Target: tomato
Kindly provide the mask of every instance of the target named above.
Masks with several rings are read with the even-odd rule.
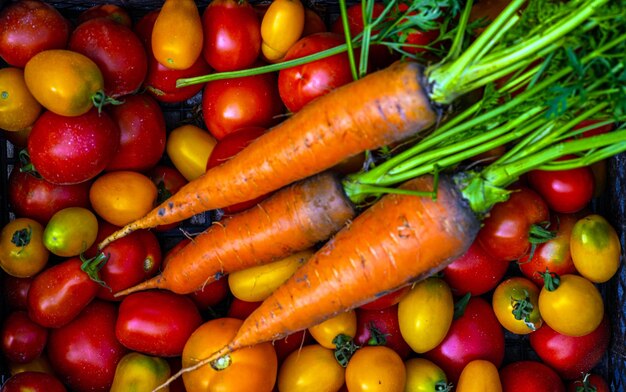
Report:
[[[43,243],[48,250],[57,256],[68,257],[77,256],[89,248],[95,241],[98,229],[98,224],[96,216],[89,210],[81,207],[68,207],[55,213],[45,227],[43,234]]]
[[[261,30],[262,44],[261,48],[264,56],[269,62],[277,62],[286,54],[288,50],[301,36],[304,28],[305,16],[305,10],[300,0],[274,0],[270,5],[263,17],[261,25]]]
[[[204,35],[203,55],[209,65],[217,71],[229,71],[248,68],[258,59],[261,48],[261,23],[253,7],[245,0],[240,1],[232,0],[215,0],[209,3],[202,16],[202,24]]]
[[[23,372],[27,372],[31,371],[45,373],[52,375],[54,375],[54,372],[45,353],[44,353],[31,361],[26,363],[22,363],[10,362],[9,367],[10,374],[13,375]]]
[[[507,272],[510,262],[505,260],[500,260],[485,251],[478,241],[474,241],[463,255],[453,261],[443,269],[443,279],[448,284],[455,295],[462,296],[468,293],[474,296],[481,295],[490,291],[497,286]]]
[[[202,51],[202,23],[196,2],[189,0],[166,0],[161,8],[152,32],[152,52],[159,63],[171,69],[186,69],[196,62]]]
[[[601,376],[597,374],[590,374],[588,373],[581,377],[576,380],[570,382],[567,386],[567,392],[609,392],[610,388],[606,380]]]
[[[14,311],[7,315],[2,326],[1,334],[2,352],[5,358],[12,362],[23,363],[27,363],[35,359],[41,355],[47,342],[48,330],[32,321],[28,316],[27,311]]]
[[[146,94],[136,94],[124,97],[123,104],[110,106],[108,112],[117,123],[121,134],[119,148],[105,169],[109,171],[118,170],[131,170],[141,172],[147,171],[157,164],[165,151],[166,137],[166,127],[164,115],[161,108],[155,100]]]
[[[33,279],[32,277],[26,278],[19,278],[6,274],[2,274],[2,278],[0,284],[0,288],[6,309],[11,310],[27,310],[27,297],[29,289]]]
[[[38,222],[28,218],[17,218],[4,226],[0,232],[0,267],[10,275],[23,278],[34,276],[46,266],[49,256],[49,252],[44,245],[43,238],[44,227]]]
[[[90,208],[88,193],[92,182],[87,181],[76,184],[66,185],[53,184],[28,172],[22,172],[19,166],[15,166],[9,175],[7,196],[10,204],[16,216],[30,218],[35,220],[42,224],[46,224],[55,212],[68,207],[77,207]]]
[[[111,303],[95,300],[90,304],[72,321],[64,326],[51,330],[47,347],[49,358],[55,372],[72,390],[83,391],[109,391],[112,384],[117,364],[128,351],[115,339],[115,323],[117,315],[116,307]]]
[[[48,181],[55,184],[75,184],[93,179],[105,169],[117,151],[120,141],[120,131],[115,121],[105,112],[99,113],[95,108],[82,115],[73,117],[64,116],[50,112],[44,112],[35,123],[28,139],[28,150],[32,163],[39,174]]]
[[[556,371],[562,377],[570,380],[578,377],[582,374],[588,372],[598,364],[607,351],[611,337],[609,321],[608,317],[604,316],[599,326],[588,334],[576,337],[565,335],[557,332],[546,324],[530,336],[530,345],[534,351],[541,359],[546,364]]]
[[[596,214],[591,214],[577,221],[573,227],[570,240],[570,246],[572,261],[580,275],[595,283],[602,283],[607,281],[615,275],[620,266],[621,244],[615,228],[603,217]]]
[[[277,122],[277,118],[283,111],[283,106],[278,91],[275,72],[258,75],[229,79],[211,81],[206,84],[203,92],[202,107],[205,125],[212,135],[219,140],[241,128],[250,126],[269,127]]]
[[[189,181],[197,178],[205,172],[208,159],[217,142],[216,139],[207,132],[193,125],[183,125],[171,131],[166,142],[166,148],[167,154],[178,171]]]
[[[100,286],[81,270],[82,262],[79,257],[68,259],[45,270],[36,276],[31,285],[28,294],[28,315],[35,322],[44,327],[57,328],[67,324],[74,319],[95,298]]]
[[[24,67],[33,56],[42,51],[52,49],[65,49],[69,37],[70,27],[68,21],[51,5],[37,0],[23,0],[8,4],[0,11],[0,56],[10,65],[17,67]]]
[[[86,56],[73,51],[61,49],[57,50],[47,50],[39,53],[29,60],[25,67],[24,74],[26,83],[31,93],[43,107],[59,115],[66,116],[79,116],[88,112],[94,105],[94,101],[104,102],[103,92],[104,86],[104,77],[97,64]]]
[[[406,384],[405,391],[416,392],[448,391],[450,386],[448,385],[446,375],[441,368],[429,360],[422,358],[412,358],[405,361],[406,377]]]
[[[523,275],[540,287],[543,285],[544,281],[542,275],[546,270],[561,275],[575,273],[576,269],[572,260],[570,249],[571,235],[572,229],[578,218],[573,214],[563,214],[555,213],[551,218],[551,223],[549,229],[555,231],[556,234],[554,238],[537,245],[529,261],[529,254],[523,257],[518,260],[518,266]]]
[[[261,301],[268,297],[272,292],[293,275],[293,273],[313,255],[313,250],[304,250],[277,261],[233,272],[228,275],[228,281],[230,290],[234,296],[245,301],[252,302]]]
[[[360,306],[361,309],[372,310],[381,310],[392,306],[398,304],[403,297],[411,290],[411,286],[406,286],[399,289],[389,293],[385,294],[370,302],[366,304]]]
[[[157,165],[148,172],[148,175],[156,187],[158,192],[157,200],[157,204],[160,204],[166,200],[175,193],[187,183],[187,179],[177,170],[171,166],[163,165]],[[172,225],[157,226],[156,231],[168,230],[176,226],[176,224],[170,224]]]
[[[33,97],[25,83],[23,70],[9,67],[0,69],[0,128],[10,131],[19,131],[32,125],[38,117],[41,111],[41,106],[37,100]]]
[[[278,363],[282,364],[287,357],[292,353],[301,350],[304,346],[315,343],[313,338],[310,335],[307,330],[302,330],[293,333],[281,339],[272,342],[277,355]]]
[[[600,293],[593,283],[578,275],[567,274],[559,277],[557,283],[552,285],[547,282],[541,290],[538,303],[540,313],[545,323],[558,332],[570,336],[582,336],[590,333],[598,327],[602,320],[604,313],[604,304]]]
[[[117,338],[123,345],[132,350],[147,354],[158,356],[178,356],[182,354],[185,343],[197,327],[202,323],[202,319],[194,303],[187,297],[167,291],[146,291],[131,294],[125,297],[120,304],[118,317],[115,329]]]
[[[353,78],[347,53],[341,53],[301,65],[285,69],[279,71],[278,82],[278,90],[282,101],[289,110],[294,113],[298,111],[309,102],[316,98],[326,94],[332,90],[353,81]],[[286,61],[302,57],[341,45],[346,41],[339,34],[323,32],[310,35],[301,39],[292,46],[287,52],[284,59]]]
[[[145,215],[154,207],[157,197],[157,189],[155,184],[146,176],[140,173],[133,171],[113,171],[105,174],[97,178],[91,186],[89,195],[91,204],[95,212],[101,217],[110,223],[119,226],[123,226]]]
[[[395,351],[404,359],[408,357],[411,352],[411,348],[407,343],[402,336],[398,319],[398,306],[394,305],[387,308],[378,310],[369,310],[361,308],[356,308],[357,322],[357,329],[354,337],[354,341],[358,346],[373,345],[382,345],[391,348]]]
[[[528,360],[511,362],[500,370],[500,376],[503,392],[526,392],[531,391],[554,392],[565,392],[565,388],[563,383],[557,374],[549,367],[542,363]]]
[[[499,367],[503,360],[505,344],[503,331],[489,303],[481,297],[472,297],[467,304],[462,316],[454,319],[444,340],[434,349],[424,353],[424,357],[434,362],[443,369],[451,382],[457,381],[463,368],[471,361],[477,359],[484,359],[490,361]]]
[[[483,220],[483,225],[476,238],[486,251],[497,259],[510,261],[520,258],[529,252],[530,246],[529,239],[531,228],[540,223],[548,221],[549,217],[549,210],[547,204],[537,192],[525,187],[513,191],[507,201],[496,204],[492,209],[488,217]]]
[[[136,92],[142,84],[146,76],[147,70],[147,55],[141,42],[134,32],[128,27],[107,18],[96,18],[82,23],[74,29],[70,37],[68,48],[89,58],[95,62],[102,73],[104,81],[104,92],[111,97],[119,97]]]
[[[357,350],[350,360],[345,371],[345,376],[347,389],[352,392],[367,391],[396,392],[402,392],[405,390],[406,378],[406,370],[403,362],[399,355],[393,350],[384,346],[366,346]]]
[[[534,189],[544,198],[551,210],[563,213],[573,213],[579,211],[589,204],[594,195],[594,177],[590,167],[585,167],[587,166],[573,169],[554,171],[532,170],[527,173],[527,178],[530,186]]]
[[[271,343],[267,342],[250,347],[241,349],[221,357],[213,364],[208,364],[196,370],[182,374],[186,389],[190,391],[233,391],[248,391],[269,392],[273,390],[277,374],[277,358]],[[184,368],[193,365],[201,358],[205,358],[230,342],[243,322],[233,318],[221,318],[207,321],[195,330],[185,345],[182,355],[182,364]]]
[[[243,320],[247,318],[262,302],[260,301],[256,302],[252,302],[244,301],[235,297],[231,299],[230,304],[227,311],[227,317],[235,318]]]
[[[517,334],[528,334],[535,331],[540,328],[543,322],[539,310],[538,304],[539,288],[531,281],[522,277],[512,277],[501,282],[496,288],[492,297],[492,305],[496,316],[501,325],[510,332]]]
[[[307,345],[298,350],[291,353],[285,360],[281,366],[278,375],[277,385],[280,392],[289,392],[293,391],[306,392],[313,392],[326,391],[331,392],[338,391],[344,383],[345,377],[345,371],[338,363],[335,358],[332,350],[325,348],[318,344]]]
[[[131,390],[142,391],[146,391],[154,389],[164,383],[170,377],[170,367],[167,361],[162,358],[148,356],[140,353],[132,352],[127,354],[118,362],[110,392],[125,392]]]
[[[424,353],[438,346],[443,340],[447,334],[452,322],[454,311],[453,297],[449,287],[443,280],[436,278],[429,278],[415,284],[411,290],[398,304],[398,320],[402,337],[416,353]]]
[[[502,392],[502,387],[498,370],[492,362],[484,360],[473,360],[464,367],[457,384],[455,390],[461,392]]]
[[[203,286],[192,293],[188,294],[188,297],[191,298],[201,312],[219,304],[226,299],[229,293],[228,280],[224,277]]]
[[[310,8],[305,7],[305,17],[303,29],[301,37],[304,37],[313,34],[327,31],[326,25],[324,21],[318,13]]]
[[[353,309],[339,314],[338,314],[322,322],[308,328],[308,331],[315,340],[321,345],[326,348],[333,349],[337,347],[337,341],[335,340],[338,336],[343,335],[349,338],[355,338],[357,327],[357,320],[356,313]]]
[[[217,166],[238,153],[258,137],[265,133],[265,128],[259,127],[245,127],[227,135],[222,139],[218,141],[209,157],[206,168],[207,169]],[[226,207],[223,209],[226,214],[233,214],[251,207],[257,204],[268,196],[264,195],[251,200]]]
[[[66,392],[67,390],[58,378],[50,374],[34,371],[28,371],[19,373],[8,378],[2,387],[2,392],[22,392],[26,391],[31,392]]]
[[[91,19],[106,18],[130,28],[132,25],[132,20],[128,11],[120,6],[115,4],[98,4],[100,5],[95,5],[81,12],[78,17],[78,25]]]

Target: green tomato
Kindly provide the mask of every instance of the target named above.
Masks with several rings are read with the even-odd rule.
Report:
[[[125,355],[120,361],[117,366],[110,392],[148,392],[153,390],[169,379],[171,371],[169,365],[165,359],[157,357],[150,356],[135,352],[132,352]],[[162,391],[168,392],[170,387],[164,387]]]
[[[80,207],[70,207],[61,210],[54,214],[46,226],[43,235],[44,246],[52,253],[58,256],[65,257],[71,257],[79,255],[90,247],[95,242],[98,229],[98,222],[96,216],[90,210]]]

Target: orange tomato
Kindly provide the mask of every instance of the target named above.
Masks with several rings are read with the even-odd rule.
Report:
[[[535,284],[527,278],[519,277],[514,277],[503,281],[498,285],[494,291],[492,299],[492,305],[496,316],[501,325],[510,332],[517,334],[528,334],[540,328],[543,323],[539,311],[538,302],[539,290]]]
[[[350,360],[346,368],[346,383],[347,389],[351,392],[372,392],[376,391],[385,392],[402,392],[405,390],[406,378],[406,370],[403,362],[401,358],[394,350],[384,346],[366,346],[357,350]]]
[[[20,131],[32,125],[38,117],[42,107],[29,91],[24,78],[24,71],[18,68],[9,67],[0,69],[0,128],[9,131]]]
[[[463,369],[456,387],[454,391],[461,392],[502,392],[502,386],[497,368],[492,362],[485,360],[473,360],[466,365]]]
[[[318,344],[306,345],[300,349],[293,352],[285,359],[279,371],[277,384],[279,392],[290,392],[294,391],[303,392],[335,392],[339,390],[344,383],[345,377],[345,370],[337,361],[334,356],[333,351]]]
[[[4,226],[0,233],[0,267],[10,275],[24,278],[33,276],[42,270],[47,263],[49,256],[49,252],[44,245],[43,240],[43,226],[35,220],[27,218],[17,218]]]
[[[351,310],[337,315],[316,325],[309,328],[308,331],[317,342],[324,347],[331,349],[335,349],[336,345],[333,341],[337,336],[342,335],[352,338],[355,336],[357,328],[357,319],[355,310]]]
[[[288,50],[301,36],[303,31],[305,19],[305,10],[300,0],[273,0],[263,17],[261,25],[262,52],[266,59],[271,62],[276,62],[282,59]]]

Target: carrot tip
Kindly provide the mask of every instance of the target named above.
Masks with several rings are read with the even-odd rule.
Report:
[[[126,289],[116,292],[113,296],[117,298],[123,296],[136,292],[141,291],[158,288],[163,288],[163,284],[164,280],[162,276],[158,274],[158,276],[152,278],[148,280]]]

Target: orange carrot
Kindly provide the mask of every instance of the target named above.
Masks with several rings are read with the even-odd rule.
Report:
[[[252,208],[215,223],[179,251],[172,255],[161,275],[116,294],[118,296],[152,288],[167,289],[180,294],[191,293],[204,285],[214,281],[224,274],[273,261],[308,248],[328,238],[355,216],[355,211],[351,203],[344,194],[338,178],[328,171],[294,184],[281,190]]]
[[[421,84],[421,67],[415,62],[403,61],[332,91],[316,100],[257,139],[245,149],[223,164],[209,170],[199,178],[187,184],[174,195],[145,216],[127,225],[101,242],[99,248],[135,230],[180,221],[202,212],[227,206],[246,201],[281,188],[293,182],[323,171],[363,151],[374,149],[405,139],[434,124],[437,117]]]

